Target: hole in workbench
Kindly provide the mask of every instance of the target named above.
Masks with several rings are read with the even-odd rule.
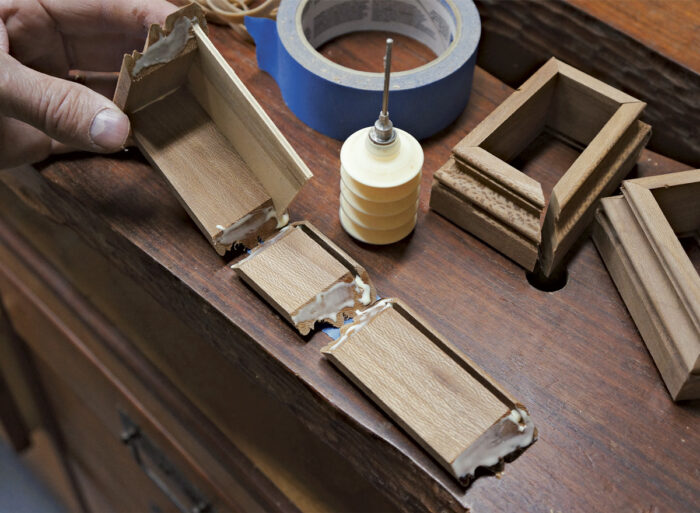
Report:
[[[436,58],[436,54],[424,44],[407,36],[391,32],[377,31],[362,31],[342,35],[325,43],[317,49],[326,58],[342,66],[364,72],[383,72],[383,59],[386,48],[386,38],[391,37],[394,41],[392,52],[392,72],[406,71],[424,65]]]
[[[545,276],[542,272],[538,263],[532,272],[527,272],[526,275],[527,280],[532,287],[545,292],[554,292],[564,288],[568,280],[568,273],[565,266],[562,266],[549,276]]]

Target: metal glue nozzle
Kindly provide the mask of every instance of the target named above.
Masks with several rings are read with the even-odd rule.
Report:
[[[392,143],[396,137],[396,132],[390,119],[389,120],[388,105],[392,47],[393,43],[393,39],[389,38],[386,41],[386,51],[384,59],[384,85],[382,103],[382,108],[378,118],[369,134],[370,139],[376,144],[385,145]]]

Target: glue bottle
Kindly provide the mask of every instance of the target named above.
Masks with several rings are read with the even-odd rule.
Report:
[[[388,101],[391,59],[392,39],[388,39],[384,64],[384,85],[382,109],[374,126],[361,129],[350,136],[343,144],[340,155],[341,169],[339,217],[341,224],[348,234],[361,241],[373,244],[388,244],[396,242],[409,235],[416,225],[421,174],[424,157],[422,149],[417,140],[408,133],[393,126],[388,114]]]

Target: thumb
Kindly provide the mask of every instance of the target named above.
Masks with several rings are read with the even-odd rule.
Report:
[[[20,120],[37,128],[56,140],[79,149],[100,152],[113,152],[123,147],[129,133],[129,119],[113,102],[84,86],[40,73],[25,66],[6,53],[0,51],[0,114]]]

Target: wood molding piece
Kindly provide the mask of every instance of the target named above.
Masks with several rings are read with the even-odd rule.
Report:
[[[593,239],[674,400],[700,398],[700,278],[675,234],[700,231],[700,211],[698,191],[700,186],[700,169],[669,175],[624,181],[622,189],[624,195],[604,199],[597,214],[593,232]],[[675,231],[667,212],[674,215],[681,210],[689,213],[680,218],[676,216],[671,219],[680,230]],[[657,200],[657,194],[663,198],[661,202]]]
[[[186,89],[180,89],[130,115],[136,141],[153,166],[162,172],[183,206],[217,251],[223,255],[236,241],[248,247],[256,245],[258,236],[265,238],[275,232],[278,223],[271,198],[236,151],[231,147],[211,120]],[[222,239],[226,229],[240,224],[245,219],[258,220],[231,241]]]
[[[198,101],[249,167],[271,197],[277,212],[284,212],[301,188],[312,176],[309,169],[250,92],[210,41],[202,27],[195,25],[193,30],[198,43],[199,52],[188,75],[188,87]]]
[[[537,432],[525,407],[518,403],[486,374],[397,299],[383,299],[360,314],[353,324],[342,326],[340,337],[323,348],[322,352],[352,381],[428,451],[433,457],[465,486],[473,480],[477,468],[501,469],[504,461],[511,461],[536,440]]]
[[[637,120],[634,125],[618,140],[618,144],[595,166],[591,168],[586,180],[575,184],[560,182],[553,189],[542,229],[542,244],[540,250],[540,258],[541,268],[546,275],[556,270],[568,252],[593,219],[595,212],[595,205],[598,200],[612,193],[637,161],[642,150],[651,135],[651,127]]]
[[[591,7],[582,7],[582,0],[567,0],[556,2],[511,1],[506,10],[500,0],[476,0],[483,26],[477,64],[512,86],[516,86],[553,55],[588,74],[594,75],[612,86],[648,102],[642,121],[654,126],[655,132],[649,144],[653,150],[695,166],[700,165],[700,144],[694,135],[700,122],[700,105],[697,101],[697,92],[700,87],[700,70],[692,66],[692,57],[682,63],[674,53],[693,54],[689,33],[693,32],[694,11],[692,2],[637,2],[646,9],[636,17],[625,14],[611,13],[634,10],[634,2],[589,2]],[[678,18],[683,10],[688,11],[685,19],[687,26],[682,35],[665,46],[658,40],[678,32]],[[648,30],[662,19],[666,25],[662,31]],[[596,11],[609,11],[607,16],[596,17]],[[639,38],[639,31],[654,35]],[[670,3],[679,8],[671,10]]]
[[[513,198],[507,199],[499,193],[498,184],[493,181],[481,181],[460,170],[453,157],[434,174],[430,200],[431,208],[501,252],[524,267],[530,269],[534,267],[538,257],[538,249],[540,241],[539,224],[540,211],[532,211],[519,205]]]
[[[356,311],[372,304],[376,297],[376,291],[365,269],[358,264],[308,222],[294,223],[252,251],[248,257],[232,266],[238,275],[303,335],[307,335],[314,327],[317,322],[327,322],[337,327],[342,326],[346,318],[354,318]]]
[[[130,116],[134,140],[152,165],[163,174],[183,206],[208,240],[221,256],[237,244],[252,248],[260,237],[264,238],[275,232],[279,220],[299,190],[312,175],[291,146],[209,40],[202,10],[195,3],[169,15],[163,27],[151,26],[144,51],[125,55],[114,100]]]
[[[613,191],[635,163],[650,135],[650,128],[637,120],[645,104],[556,59],[552,58],[454,147],[452,159],[436,173],[431,198],[431,208],[488,243],[531,272],[538,264],[545,277],[556,272],[566,254],[591,220],[597,200]],[[564,142],[585,148],[555,186],[546,206],[541,184],[508,164],[545,129]],[[446,188],[455,193],[451,197],[445,194]],[[473,215],[477,209],[481,216]]]

